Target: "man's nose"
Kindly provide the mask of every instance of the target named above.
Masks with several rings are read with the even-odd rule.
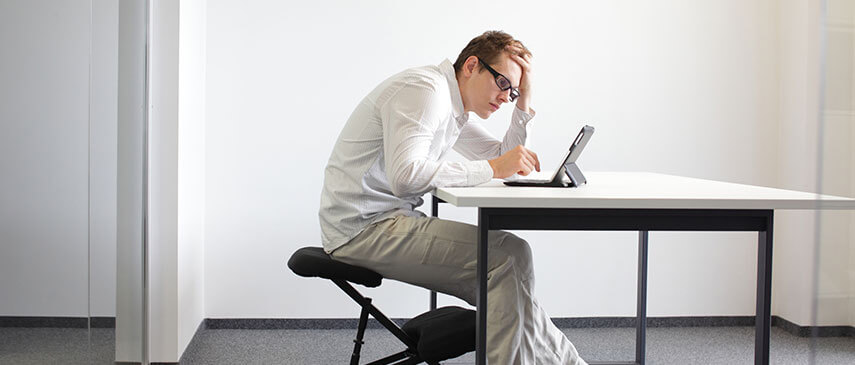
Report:
[[[501,92],[499,96],[499,101],[502,103],[507,103],[509,102],[510,90],[509,88],[508,90]]]

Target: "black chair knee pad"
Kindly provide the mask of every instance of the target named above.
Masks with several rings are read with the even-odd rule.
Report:
[[[422,314],[410,320],[402,326],[402,330],[417,341],[418,346],[417,350],[421,358],[427,361],[439,361],[457,357],[464,354],[475,350],[476,315],[475,311],[453,306],[449,306],[436,309]]]
[[[288,266],[295,274],[305,277],[319,277],[334,280],[344,280],[363,285],[367,287],[376,287],[380,285],[382,281],[382,276],[371,270],[341,262],[332,258],[320,247],[303,247],[294,252],[288,262]]]

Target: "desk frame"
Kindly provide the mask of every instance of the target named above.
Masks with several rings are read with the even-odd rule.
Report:
[[[758,231],[757,284],[755,330],[755,364],[769,364],[769,354],[771,319],[771,299],[773,210],[733,209],[592,209],[570,208],[482,208],[478,207],[478,228],[477,269],[478,287],[476,325],[476,365],[486,364],[487,251],[488,230],[576,230],[599,231],[639,231],[636,336],[636,353],[634,362],[607,362],[611,364],[644,364],[646,343],[646,309],[648,238],[648,231]],[[442,200],[433,195],[432,204],[432,215],[438,218],[438,205]],[[431,291],[431,308],[436,308],[436,293]]]

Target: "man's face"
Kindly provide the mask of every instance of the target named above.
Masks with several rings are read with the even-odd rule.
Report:
[[[469,95],[467,109],[475,113],[482,119],[486,119],[504,103],[509,102],[510,95],[511,90],[502,91],[497,84],[496,79],[493,74],[483,67],[476,66],[469,83]],[[519,86],[522,70],[521,66],[511,59],[507,54],[503,53],[493,64],[488,65],[509,80],[515,89]]]

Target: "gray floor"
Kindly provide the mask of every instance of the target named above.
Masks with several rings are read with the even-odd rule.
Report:
[[[184,354],[182,364],[344,364],[348,363],[355,330],[203,330]],[[91,333],[78,329],[40,329],[0,328],[0,364],[112,364],[114,334],[111,329],[93,329]],[[692,328],[648,328],[648,364],[753,364],[754,335],[752,327],[696,327]],[[631,360],[634,356],[634,329],[626,328],[588,329],[564,329],[566,333],[585,359],[594,361]],[[811,339],[795,337],[777,328],[772,328],[771,360],[773,364],[811,364]],[[855,364],[855,337],[817,338],[814,364]],[[402,349],[393,337],[382,329],[366,331],[366,344],[363,348],[363,363],[374,360]],[[444,364],[472,364],[474,358],[471,353]]]
[[[113,364],[115,348],[115,338],[113,329],[94,329],[90,331],[86,329],[58,328],[0,328],[0,365],[25,364]]]

